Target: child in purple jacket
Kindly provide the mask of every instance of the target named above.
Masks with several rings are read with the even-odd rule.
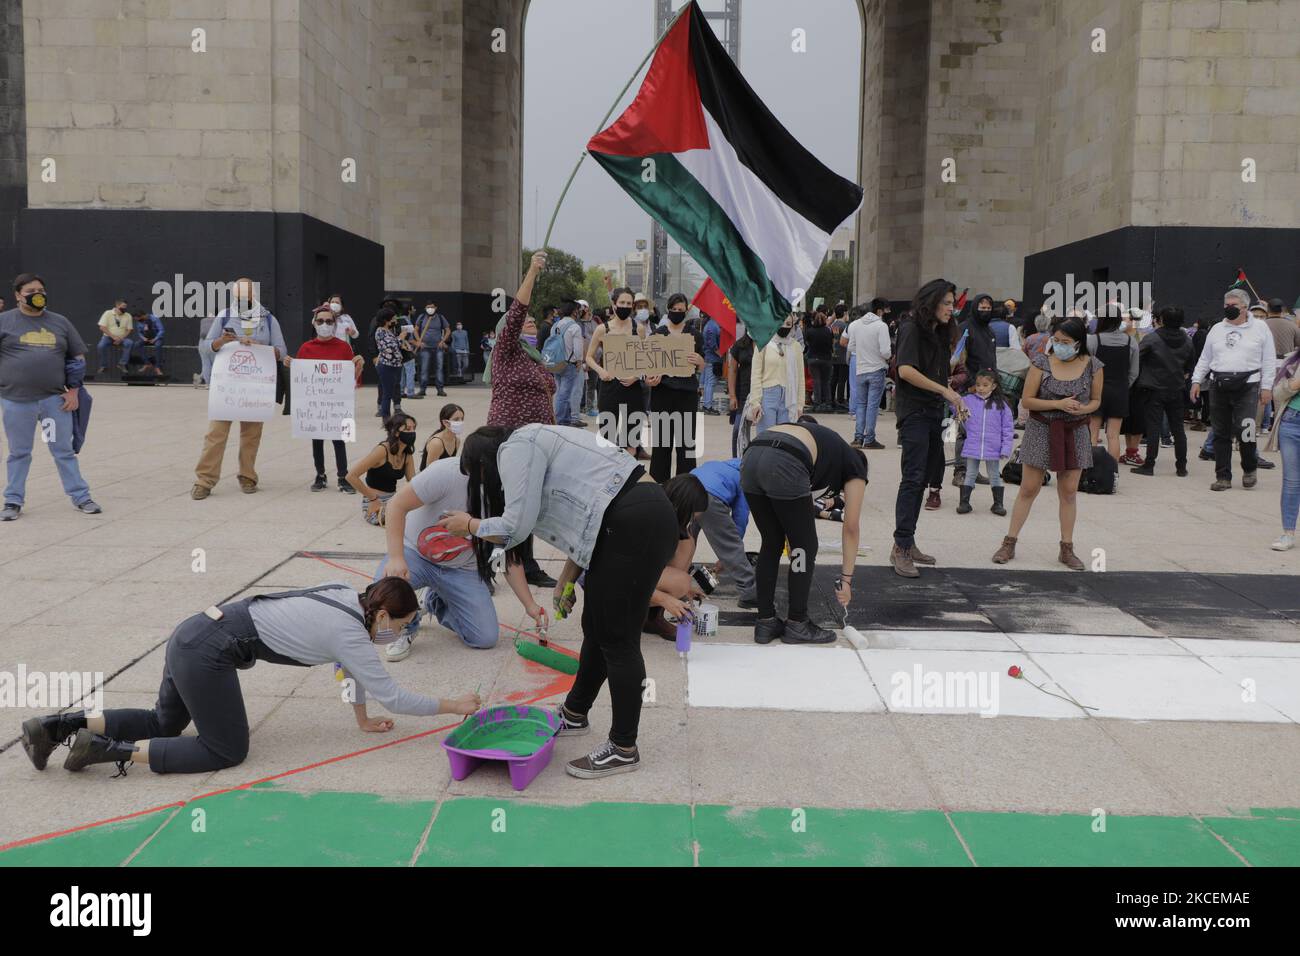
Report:
[[[970,414],[965,424],[966,436],[961,453],[966,462],[966,473],[957,513],[966,514],[972,511],[970,500],[981,462],[985,463],[993,497],[992,513],[1001,516],[1007,515],[1004,505],[1004,485],[1000,474],[1002,461],[1011,456],[1014,436],[1014,418],[1010,405],[1002,391],[995,372],[982,369],[976,377],[974,389],[962,398]]]

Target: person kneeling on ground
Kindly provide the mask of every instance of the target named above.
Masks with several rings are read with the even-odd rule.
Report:
[[[641,628],[658,582],[676,547],[677,515],[664,490],[633,457],[591,432],[559,426],[533,424],[514,429],[486,425],[467,436],[459,462],[469,481],[469,506],[480,513],[448,512],[441,523],[451,532],[479,537],[478,560],[483,575],[497,544],[506,548],[506,565],[522,560],[517,548],[532,534],[564,551],[568,556],[554,591],[555,608],[569,614],[575,599],[568,587],[586,567],[581,623],[583,639],[577,676],[561,710],[561,736],[589,733],[588,713],[602,686],[608,679],[613,719],[608,741],[566,767],[569,775],[593,779],[640,768],[637,735],[646,670],[641,650]]]
[[[806,613],[818,546],[813,500],[829,492],[843,492],[845,503],[842,536],[842,570],[836,585],[836,597],[845,608],[851,600],[851,582],[857,554],[861,509],[868,473],[865,450],[852,448],[841,436],[825,426],[808,423],[775,425],[749,443],[741,468],[741,485],[762,537],[757,567],[758,619],[754,636],[757,643],[766,644],[779,637],[786,644],[835,642],[837,634],[810,621]],[[788,540],[790,553],[788,620],[782,621],[776,617],[774,600],[778,567],[782,551]]]
[[[414,455],[418,423],[413,417],[399,411],[383,422],[388,437],[348,470],[346,479],[363,497],[361,507],[363,518],[369,524],[382,526],[386,519],[385,511],[387,504],[396,493],[398,481],[404,476],[409,483],[415,476]]]
[[[676,623],[691,610],[690,603],[703,598],[703,593],[689,572],[696,548],[696,539],[691,527],[709,506],[709,496],[700,480],[692,474],[674,476],[665,485],[665,491],[676,512],[678,531],[677,548],[661,575],[651,598],[643,632],[657,635],[666,640],[676,640]],[[666,619],[666,615],[676,619],[672,623]]]
[[[744,536],[749,520],[749,506],[740,484],[741,458],[734,458],[726,461],[708,462],[693,469],[691,474],[698,478],[708,495],[708,506],[699,516],[698,523],[724,570],[733,576],[740,593],[739,604],[744,609],[758,606],[754,568],[744,549]]]
[[[482,706],[477,693],[439,700],[403,689],[386,671],[374,646],[389,643],[415,615],[418,605],[414,589],[402,579],[390,577],[374,582],[359,594],[344,583],[256,596],[210,608],[183,621],[169,638],[158,699],[153,709],[110,709],[97,716],[78,712],[31,718],[23,723],[21,741],[36,770],[43,770],[51,753],[62,742],[74,737],[63,768],[75,772],[93,764],[116,763],[119,776],[126,776],[128,763],[144,764],[157,773],[203,773],[235,766],[245,760],[249,747],[249,727],[237,671],[249,669],[259,661],[296,666],[311,666],[339,661],[355,684],[354,710],[358,726],[366,732],[389,732],[395,725],[390,718],[367,716],[366,698],[370,695],[391,713],[418,716],[475,714]],[[192,720],[199,735],[181,736]]]

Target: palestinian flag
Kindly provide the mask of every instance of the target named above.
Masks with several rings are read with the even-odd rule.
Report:
[[[613,124],[590,140],[587,151],[651,217],[691,255],[724,292],[759,347],[765,345],[812,282],[829,246],[831,234],[859,208],[864,190],[825,167],[787,131],[760,100],[721,45],[696,2],[684,7],[658,48],[635,100]]]
[[[718,322],[721,330],[719,353],[725,354],[736,340],[737,314],[726,296],[711,278],[707,278],[701,286],[691,303]]]
[[[1237,271],[1236,279],[1228,289],[1245,288],[1248,286],[1248,279],[1244,270],[1239,268]]]

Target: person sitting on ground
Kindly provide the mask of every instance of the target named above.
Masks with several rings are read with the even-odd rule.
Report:
[[[697,522],[722,566],[722,572],[733,577],[740,594],[739,605],[743,608],[755,608],[757,604],[755,572],[744,548],[744,537],[749,521],[749,506],[740,484],[742,459],[734,458],[729,460],[708,462],[696,467],[690,474],[698,479],[708,495],[708,504],[699,516]]]
[[[250,730],[237,671],[251,668],[259,661],[300,667],[341,662],[356,691],[353,708],[358,727],[365,732],[387,733],[396,726],[392,719],[367,714],[367,697],[373,698],[390,713],[417,716],[445,714],[471,715],[482,707],[477,692],[440,700],[402,689],[384,669],[375,647],[394,641],[397,632],[413,618],[419,604],[410,583],[390,576],[373,583],[359,594],[344,583],[263,595],[214,606],[181,622],[169,638],[157,701],[152,709],[109,709],[96,716],[80,711],[31,718],[22,724],[22,745],[37,770],[43,770],[57,745],[73,737],[63,768],[75,772],[100,763],[116,763],[119,776],[126,776],[128,764],[144,765],[156,773],[206,773],[239,765],[249,752]],[[182,733],[193,721],[198,736]]]
[[[372,525],[380,526],[384,525],[386,504],[396,493],[398,480],[404,476],[409,483],[414,476],[414,450],[416,439],[417,421],[411,416],[399,411],[384,422],[387,438],[353,466],[347,473],[347,481],[363,498],[361,505],[363,518]]]
[[[463,430],[465,414],[462,407],[453,403],[448,403],[442,407],[439,413],[439,429],[430,436],[423,449],[419,466],[422,472],[431,462],[454,457],[458,454],[460,441],[459,436]]]
[[[122,372],[126,372],[134,342],[131,336],[133,322],[125,299],[120,298],[115,301],[114,308],[106,310],[99,319],[98,326],[102,334],[97,347],[99,362],[97,374],[102,375],[109,364],[110,348],[116,346],[122,348],[117,367]]]
[[[691,609],[691,603],[702,598],[703,593],[689,572],[696,548],[696,537],[691,528],[709,506],[709,496],[700,480],[691,473],[670,478],[663,487],[676,512],[678,529],[678,542],[674,555],[661,573],[652,596],[642,633],[655,634],[666,640],[675,640],[677,624]],[[675,619],[671,623],[667,617]]]
[[[137,344],[146,369],[156,376],[162,376],[162,349],[165,331],[162,322],[157,316],[142,310],[136,312],[133,318],[133,330],[138,339]]]
[[[350,362],[358,375],[364,366],[364,357],[354,354],[351,345],[338,335],[338,325],[336,313],[326,304],[317,308],[312,319],[316,337],[303,343],[295,357],[299,359],[345,362]],[[357,494],[348,480],[348,467],[346,441],[334,438],[333,442],[338,488],[341,493]],[[323,491],[327,486],[324,458],[324,439],[312,439],[312,448],[315,476],[311,491],[316,492]],[[284,366],[291,367],[293,359],[285,355]]]

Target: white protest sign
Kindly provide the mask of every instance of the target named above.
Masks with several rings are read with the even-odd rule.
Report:
[[[292,437],[354,441],[355,383],[356,371],[352,361],[330,360],[293,359],[290,371],[292,426]]]
[[[209,390],[208,416],[210,420],[233,421],[271,421],[277,407],[275,401],[277,365],[273,347],[264,345],[244,345],[232,341],[215,354]]]

